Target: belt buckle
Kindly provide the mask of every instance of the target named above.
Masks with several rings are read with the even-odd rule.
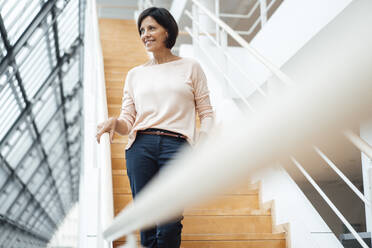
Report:
[[[161,131],[157,130],[156,133],[156,135],[161,135]]]

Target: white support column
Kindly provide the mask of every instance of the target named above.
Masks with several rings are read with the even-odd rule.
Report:
[[[364,194],[366,198],[368,198],[371,203],[372,203],[372,161],[366,155],[362,153],[361,156],[362,166],[363,182]],[[360,134],[361,138],[367,142],[368,144],[372,145],[372,120],[369,121],[364,123],[363,123],[360,128]],[[371,207],[365,206],[366,224],[367,233],[368,232],[372,232],[372,211]]]

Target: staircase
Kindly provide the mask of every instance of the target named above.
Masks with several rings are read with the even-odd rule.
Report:
[[[104,61],[104,66],[108,111],[108,116],[119,116],[120,112],[122,99],[124,82],[127,72],[133,67],[144,63],[148,60],[148,56],[138,37],[138,32],[134,20],[99,19],[100,37]],[[112,171],[114,202],[114,214],[117,215],[120,211],[132,199],[130,187],[125,164],[125,147],[127,143],[127,136],[122,136],[115,134],[113,144],[111,144],[111,151]],[[115,242],[114,247],[121,243]]]
[[[181,248],[218,248],[231,247],[238,248],[242,247],[249,248],[286,248],[286,233],[276,231],[275,224],[272,220],[272,203],[263,204],[260,200],[260,183],[242,186],[218,197],[213,202],[190,209],[185,210],[184,214],[182,240]],[[122,94],[125,76],[129,69],[148,60],[148,57],[139,39],[136,24],[130,20],[99,19],[99,22],[104,61],[108,110],[109,116],[118,116],[120,112]],[[131,193],[125,166],[124,151],[127,141],[127,137],[115,136],[114,142],[111,146],[112,169],[114,200],[114,212],[116,216],[131,200]],[[114,247],[125,243],[124,238],[114,242]]]

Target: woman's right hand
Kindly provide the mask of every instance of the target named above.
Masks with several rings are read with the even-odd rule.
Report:
[[[110,141],[112,144],[113,140],[113,138],[115,131],[117,118],[112,117],[105,121],[97,125],[97,135],[96,133],[97,142],[100,143],[100,138],[104,133],[109,132],[110,137]]]

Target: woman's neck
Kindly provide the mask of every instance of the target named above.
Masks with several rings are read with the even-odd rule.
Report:
[[[164,49],[166,50],[159,51],[155,53],[154,51],[153,54],[153,59],[155,64],[160,64],[168,62],[173,60],[178,57],[177,56],[171,53],[170,49]]]

